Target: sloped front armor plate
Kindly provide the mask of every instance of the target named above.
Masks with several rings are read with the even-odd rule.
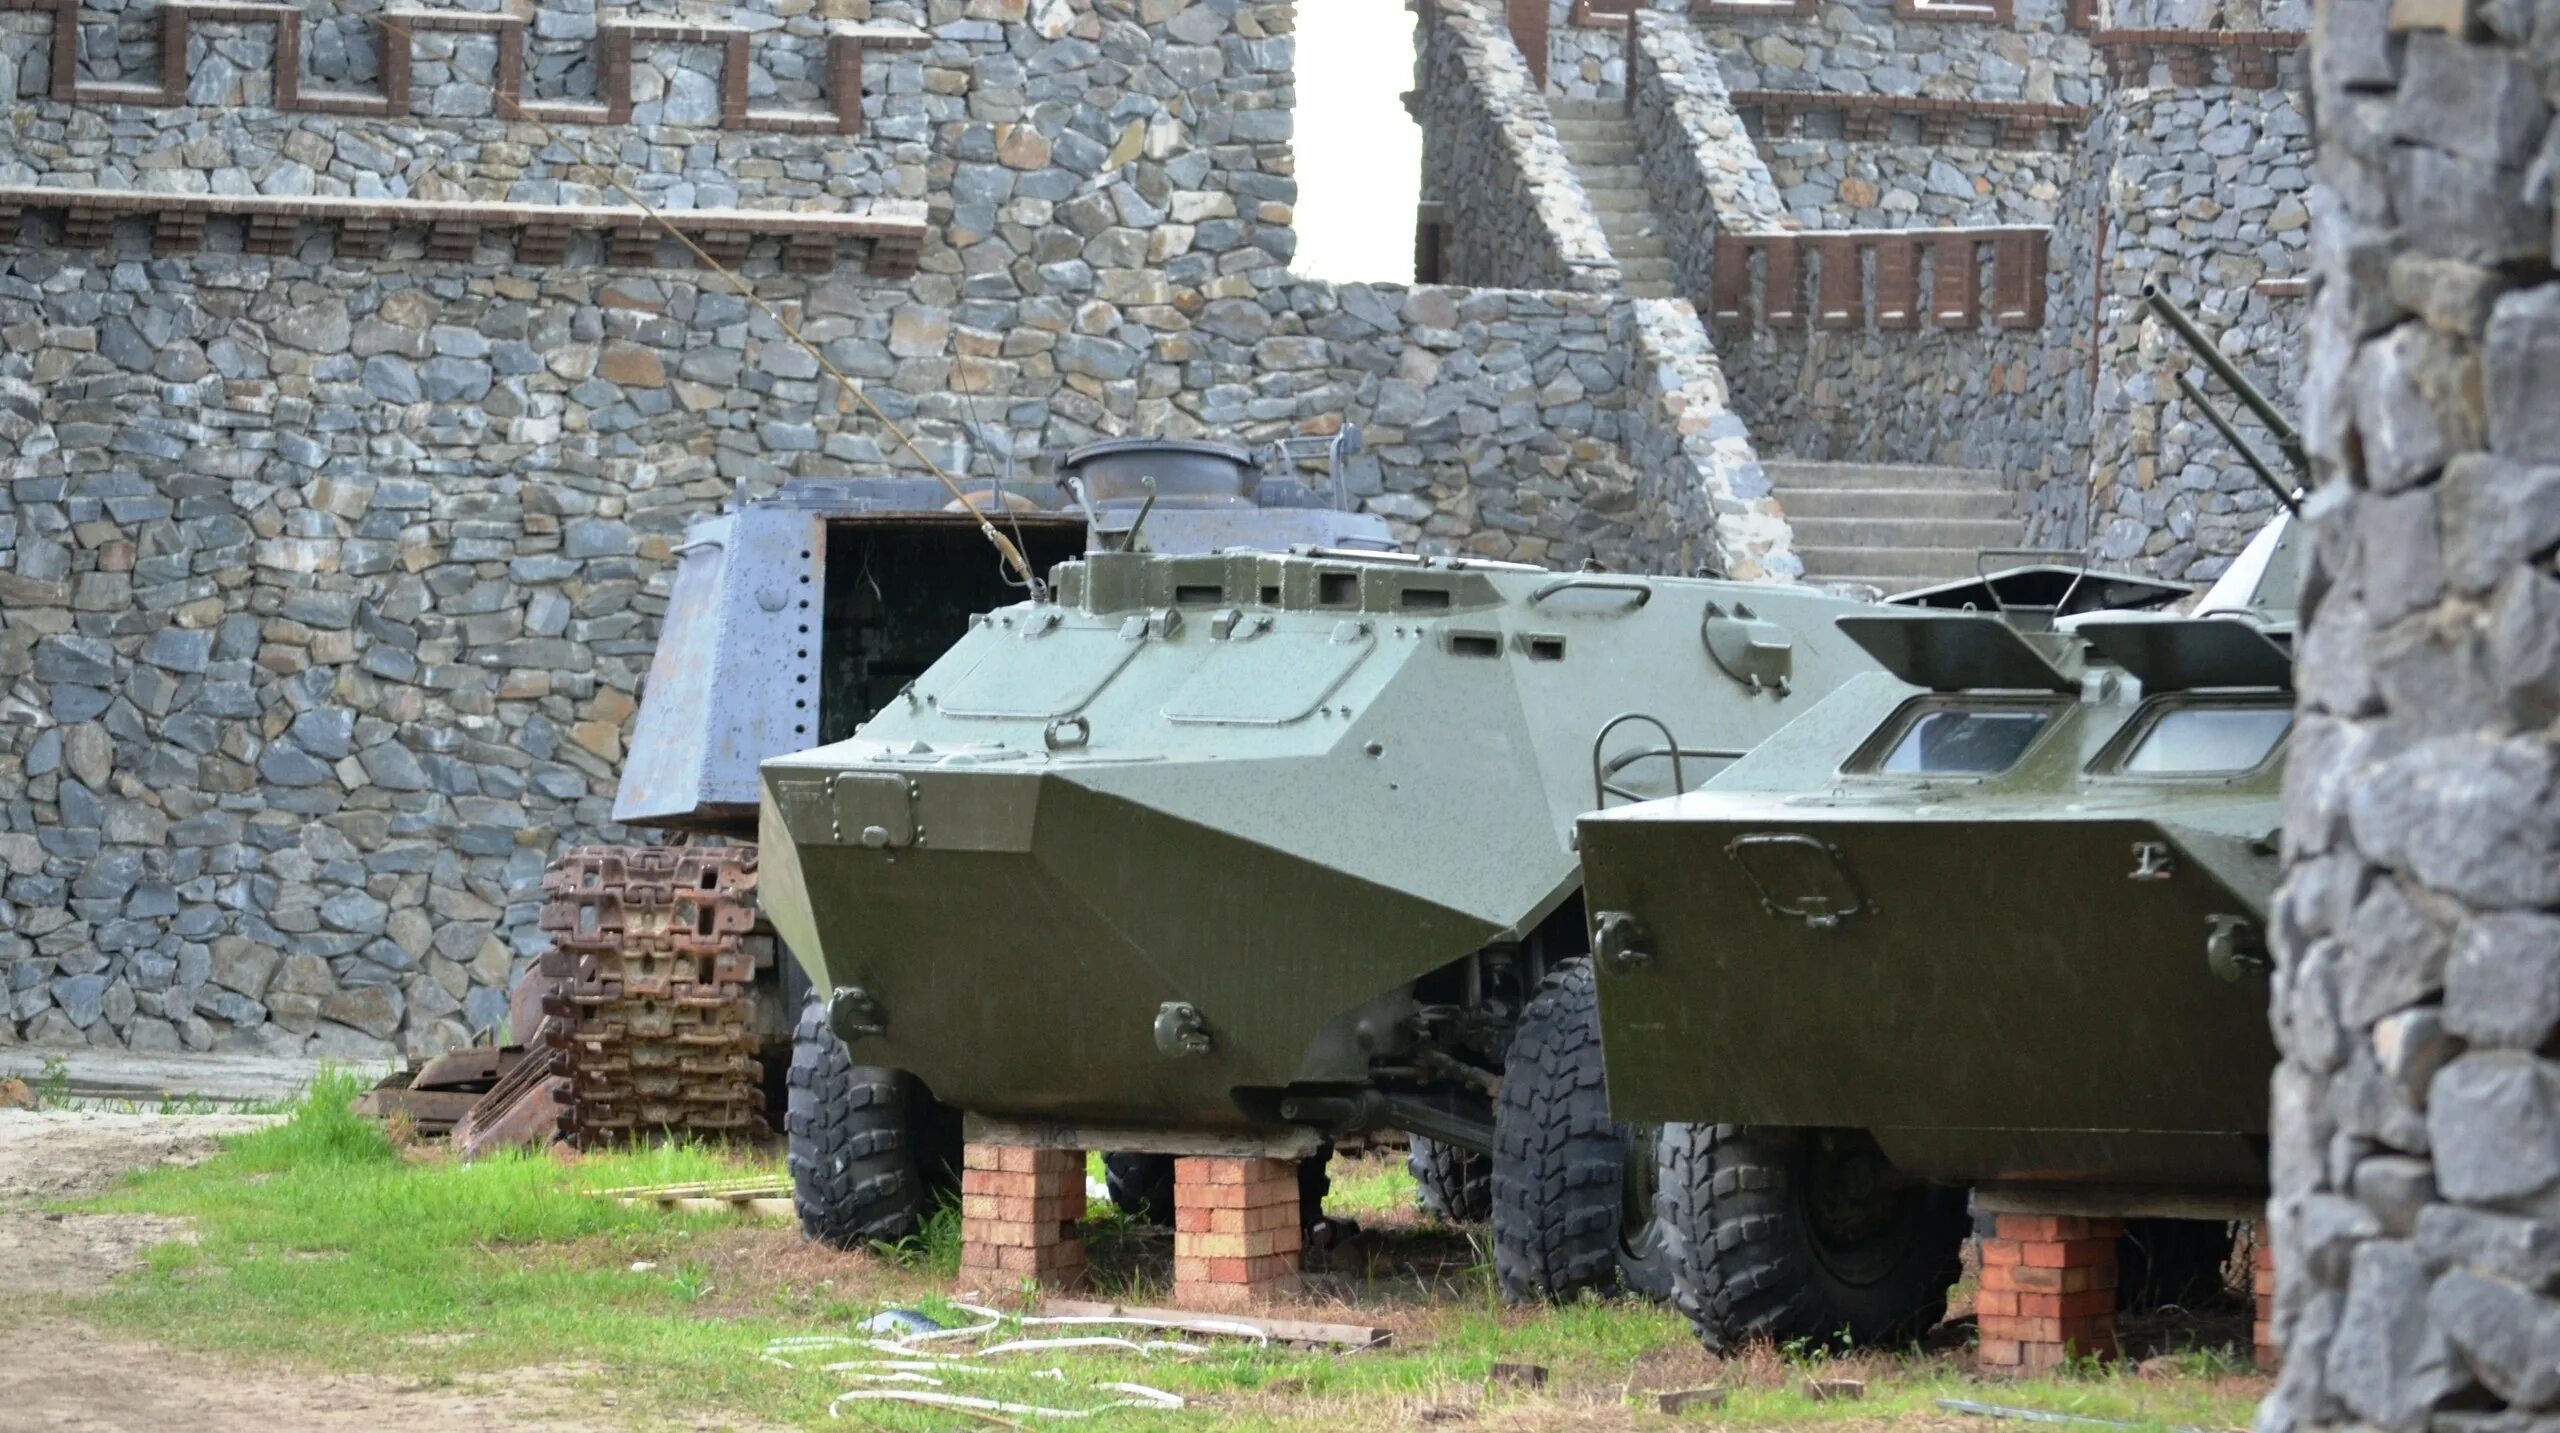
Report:
[[[1274,632],[1213,649],[1198,671],[1164,704],[1163,715],[1172,722],[1241,725],[1283,725],[1310,717],[1344,682],[1376,646],[1374,634],[1364,631],[1347,637],[1305,632]]]

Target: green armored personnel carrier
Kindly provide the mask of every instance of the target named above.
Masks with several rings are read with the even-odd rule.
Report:
[[[2291,720],[2292,531],[2280,518],[2189,616],[1963,610],[1963,593],[1911,594],[1916,606],[1844,616],[1837,625],[1884,669],[1850,681],[1696,793],[1584,817],[1580,828],[1610,1109],[1620,1120],[1660,1124],[1661,1208],[1681,1303],[1709,1340],[1905,1336],[1938,1321],[1968,1227],[1964,1190],[2051,1212],[2241,1218],[2265,1201],[2268,1078],[2276,1058],[2266,1020],[2264,925],[2276,879],[2281,764]]]
[[[1573,818],[1600,805],[1671,794],[1700,783],[1841,683],[1876,666],[1833,622],[1863,606],[1803,589],[1317,550],[1290,555],[1093,553],[1055,569],[1052,598],[993,611],[848,740],[763,763],[761,898],[775,926],[826,998],[832,1028],[863,1066],[908,1070],[946,1104],[977,1115],[1123,1130],[1122,1151],[1171,1150],[1182,1133],[1411,1131],[1450,1166],[1491,1151],[1494,1094],[1523,1009],[1551,974],[1584,954]],[[1532,1249],[1536,1287],[1661,1281],[1641,1237],[1622,1228],[1620,1167],[1551,1180],[1548,1205],[1521,1216],[1573,1257]],[[885,1087],[810,1096],[895,1148],[905,1115]],[[855,1158],[836,1198],[869,1198]],[[808,1050],[811,1070],[845,1057]]]

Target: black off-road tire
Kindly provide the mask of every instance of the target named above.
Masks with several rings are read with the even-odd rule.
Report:
[[[800,1223],[808,1238],[842,1250],[899,1240],[915,1232],[940,1202],[957,1194],[962,1151],[958,1113],[939,1104],[912,1075],[893,1068],[856,1065],[826,1021],[823,1004],[813,995],[805,1001],[795,1031],[787,1098],[788,1161]]]
[[[2145,1217],[2128,1219],[2118,1245],[2118,1311],[2141,1314],[2173,1306],[2196,1309],[2217,1307],[2236,1300],[2225,1280],[2225,1267],[2234,1252],[2235,1237],[2228,1222]]]
[[[1146,1153],[1115,1153],[1104,1155],[1106,1186],[1113,1206],[1138,1223],[1171,1226],[1175,1211],[1175,1156]],[[1302,1224],[1311,1225],[1321,1218],[1322,1203],[1330,1188],[1330,1147],[1300,1162],[1299,1177]]]
[[[1869,1182],[1855,1238],[1832,1237],[1826,1226],[1849,1222],[1816,1215],[1817,1202],[1836,1205],[1841,1176],[1825,1173],[1857,1165],[1881,1173],[1891,1169],[1864,1131],[1789,1129],[1699,1124],[1664,1127],[1662,1209],[1676,1270],[1674,1300],[1710,1349],[1730,1349],[1755,1340],[1865,1346],[1910,1341],[1942,1321],[1971,1224],[1963,1191],[1914,1183]]]
[[[1417,1186],[1416,1201],[1422,1212],[1446,1224],[1480,1223],[1489,1217],[1492,1206],[1492,1157],[1418,1135],[1410,1135],[1407,1167]]]
[[[1134,1153],[1107,1153],[1103,1157],[1109,1199],[1120,1212],[1140,1224],[1171,1226],[1175,1214],[1175,1161],[1170,1155]]]
[[[1505,1298],[1514,1302],[1627,1292],[1660,1299],[1669,1293],[1672,1264],[1647,1178],[1654,1167],[1652,1130],[1611,1120],[1608,1110],[1593,971],[1587,961],[1574,961],[1548,976],[1526,1009],[1509,1046],[1499,1101],[1490,1185],[1497,1280]]]

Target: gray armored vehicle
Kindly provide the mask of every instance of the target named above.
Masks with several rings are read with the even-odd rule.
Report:
[[[1303,545],[1392,550],[1384,521],[1349,510],[1344,461],[1359,448],[1355,428],[1329,438],[1292,441],[1257,454],[1215,443],[1130,438],[1094,443],[1065,454],[1050,485],[971,484],[965,505],[933,478],[804,479],[689,525],[612,814],[621,825],[671,832],[673,844],[577,848],[547,873],[542,924],[554,942],[536,980],[548,993],[550,1056],[500,1124],[518,1137],[594,1140],[658,1129],[717,1135],[760,1131],[778,1100],[804,986],[791,962],[777,959],[755,902],[757,761],[845,736],[914,681],[984,612],[1019,600],[1043,572],[1096,544],[1181,552]],[[988,540],[990,528],[1024,560],[1016,571]],[[1324,468],[1314,486],[1300,477],[1312,463]]]
[[[1986,1208],[2148,1218],[2128,1235],[2150,1281],[2174,1281],[2180,1262],[2211,1272],[2231,1246],[2224,1220],[2250,1217],[2265,1201],[2270,1038],[2264,929],[2278,868],[2281,772],[2290,723],[2298,534],[2279,516],[2189,614],[2024,612],[1949,589],[1838,622],[1884,671],[1850,681],[1696,793],[1589,815],[1579,823],[1594,960],[1554,1019],[1587,1030],[1595,1003],[1612,1114],[1660,1127],[1657,1212],[1672,1247],[1677,1298],[1707,1341],[1901,1337],[1938,1321],[1967,1229],[1965,1190]],[[2291,430],[2214,355],[2213,362],[2290,447]],[[1513,1069],[1504,1105],[1538,1098],[1537,1072]],[[2287,507],[2295,497],[2242,448]]]

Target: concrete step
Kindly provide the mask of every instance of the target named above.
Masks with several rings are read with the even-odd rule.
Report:
[[[2023,538],[2023,522],[2004,519],[1951,519],[1932,517],[1815,517],[1802,514],[1788,498],[1782,496],[1779,503],[1789,516],[1798,550],[1854,548],[1902,550],[1953,549],[1970,553],[1988,547],[2016,546]]]
[[[1855,546],[1812,546],[1797,544],[1796,551],[1805,564],[1808,574],[1858,573],[1920,582],[1948,580],[1976,575],[1977,547],[1939,547],[1883,548]]]
[[[1663,239],[1632,226],[1614,226],[1603,224],[1603,232],[1609,241],[1613,254],[1623,261],[1647,258],[1668,258],[1668,247]]]
[[[1559,138],[1569,145],[1579,140],[1615,141],[1632,143],[1632,127],[1622,120],[1558,120],[1557,127]]]
[[[2015,503],[2007,492],[1936,488],[1855,488],[1833,489],[1788,487],[1781,490],[1781,501],[1790,519],[1835,518],[1865,518],[2009,519],[2013,516]]]
[[[1679,297],[1674,284],[1666,279],[1640,280],[1630,277],[1623,284],[1625,292],[1633,298],[1665,299]]]
[[[1617,254],[1622,274],[1629,283],[1639,281],[1670,283],[1675,277],[1670,259],[1664,257],[1630,258],[1622,254]]]
[[[2007,484],[1997,471],[1913,464],[1851,463],[1771,457],[1762,459],[1762,466],[1773,484],[1783,490],[1790,487],[1829,489],[1874,488],[1952,490],[2007,492]]]
[[[1564,146],[1568,155],[1578,167],[1637,167],[1637,147],[1630,137],[1596,137],[1584,139],[1567,139]]]
[[[1623,99],[1586,99],[1550,98],[1549,103],[1551,114],[1560,122],[1571,120],[1608,120],[1625,123],[1626,103]]]
[[[1806,583],[1817,586],[1836,584],[1873,589],[1887,597],[1903,592],[1934,585],[1946,579],[1934,577],[1886,576],[1859,574],[1816,573],[1809,568],[1803,578]]]

